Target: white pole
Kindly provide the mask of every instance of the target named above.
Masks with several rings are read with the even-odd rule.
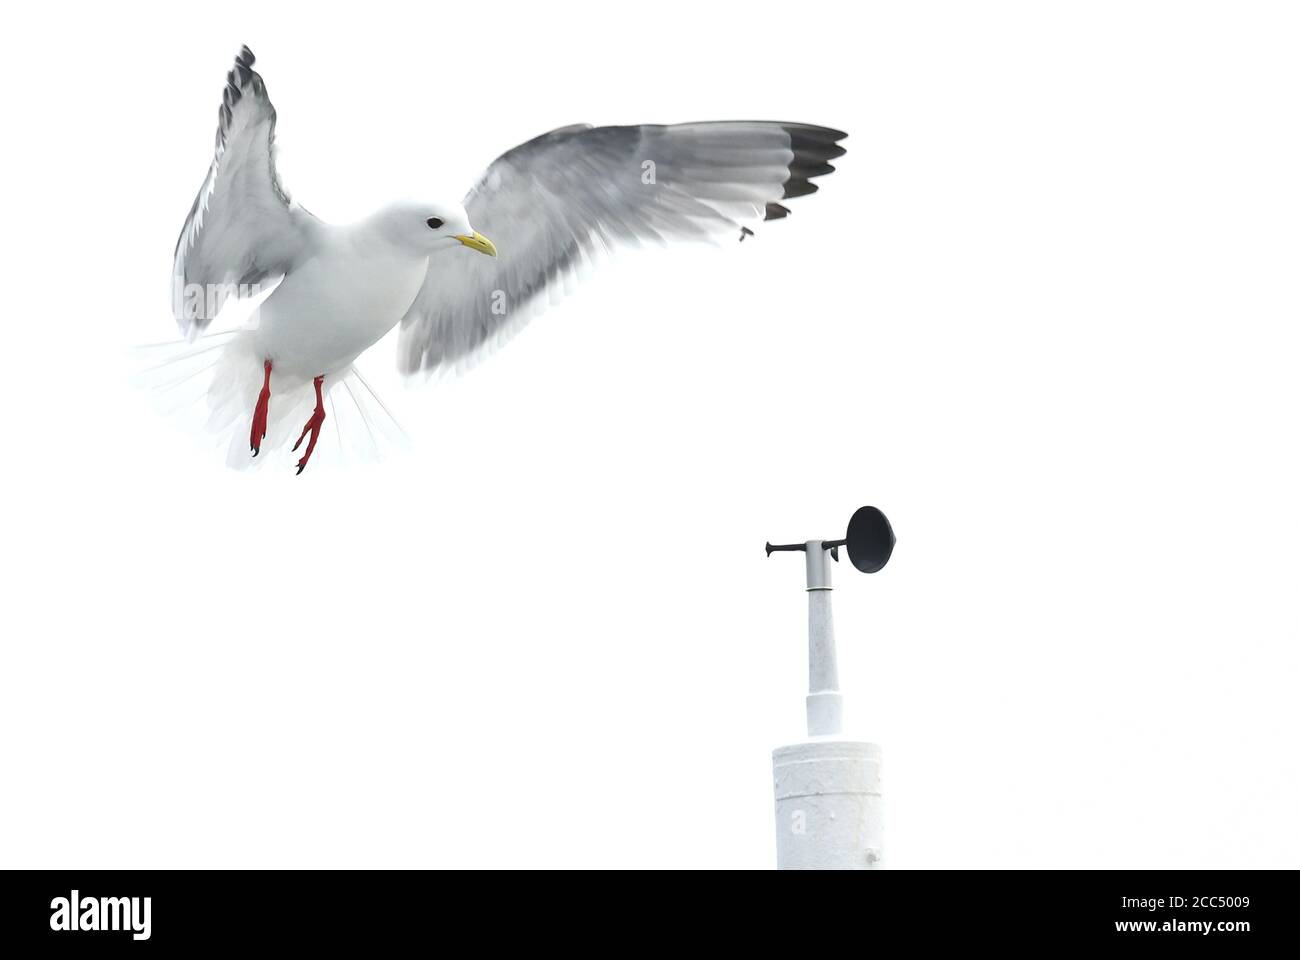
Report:
[[[820,540],[812,540],[805,543],[807,588],[809,605],[809,693],[806,699],[807,732],[810,737],[836,735],[842,731],[842,700],[839,687],[831,602],[832,590],[829,552],[824,549]]]
[[[807,586],[809,601],[809,691],[806,701],[808,741],[778,748],[773,753],[778,869],[875,869],[882,858],[881,826],[880,749],[874,744],[842,739],[842,700],[839,688],[831,603],[830,558],[820,539],[805,542]]]

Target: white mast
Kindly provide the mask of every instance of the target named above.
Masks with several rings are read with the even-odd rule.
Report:
[[[845,541],[809,540],[802,544],[767,545],[768,556],[775,551],[804,551],[808,600],[809,690],[806,700],[808,740],[776,749],[773,754],[778,869],[875,869],[882,859],[880,748],[874,744],[844,738],[831,602],[831,563],[841,546],[847,546],[852,564],[864,572],[875,572],[887,563],[894,544],[894,534],[882,512],[867,506],[854,513]]]

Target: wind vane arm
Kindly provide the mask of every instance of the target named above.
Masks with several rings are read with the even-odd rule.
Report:
[[[845,538],[837,540],[812,541],[790,544],[765,544],[766,555],[770,557],[773,552],[790,551],[807,552],[811,544],[817,544],[822,549],[829,550],[833,559],[839,561],[839,547],[847,547],[851,563],[864,574],[877,572],[885,566],[891,556],[896,540],[892,527],[882,511],[875,507],[865,506],[856,511],[851,518]]]
[[[774,545],[769,542],[765,544],[766,555],[769,556],[774,552],[787,551],[805,551],[806,547],[805,543],[792,544]]]
[[[865,506],[857,510],[851,517],[844,540],[826,542],[827,547],[846,546],[850,561],[855,568],[864,573],[876,573],[888,563],[896,542],[895,534],[887,518],[877,507]]]

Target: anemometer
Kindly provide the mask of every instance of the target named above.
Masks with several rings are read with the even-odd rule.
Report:
[[[842,739],[843,722],[831,604],[831,562],[839,560],[839,550],[844,549],[852,566],[862,573],[878,573],[890,560],[897,539],[886,516],[874,506],[863,506],[852,515],[843,540],[809,540],[802,543],[765,545],[767,556],[782,551],[804,552],[808,603],[809,688],[806,699],[807,741],[774,750],[773,762],[776,803],[778,863],[779,869],[870,869],[878,866],[881,858],[880,749],[874,744]]]

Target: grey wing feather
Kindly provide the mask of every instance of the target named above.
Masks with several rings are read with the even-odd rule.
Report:
[[[178,238],[174,256],[172,300],[176,319],[185,335],[195,336],[211,322],[228,296],[250,292],[247,287],[286,273],[300,257],[316,219],[291,200],[278,179],[274,159],[275,111],[261,76],[251,68],[256,58],[246,45],[236,58],[224,88],[212,164]]]
[[[779,201],[817,191],[812,179],[834,170],[829,161],[844,154],[841,131],[806,124],[738,121],[613,127],[572,126],[553,131],[506,152],[492,164],[464,201],[472,226],[494,242],[499,254],[495,259],[471,254],[433,257],[423,287],[402,321],[398,365],[405,374],[460,365],[519,328],[557,294],[567,276],[605,249],[681,239],[706,239],[741,231],[748,223],[785,217],[790,211]]]

